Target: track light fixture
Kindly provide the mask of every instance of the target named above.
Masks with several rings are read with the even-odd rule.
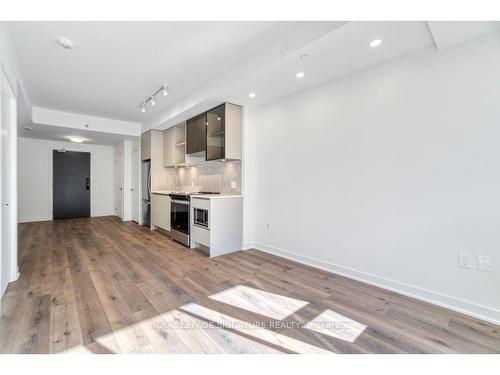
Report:
[[[155,92],[149,97],[140,104],[140,108],[142,113],[145,113],[146,111],[147,104],[149,104],[153,107],[156,103],[156,96],[161,92],[162,92],[164,97],[168,95],[167,85],[165,83],[162,87]]]

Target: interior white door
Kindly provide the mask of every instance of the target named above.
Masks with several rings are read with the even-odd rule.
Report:
[[[118,217],[123,218],[123,155],[124,154],[120,153],[115,156],[115,212]]]
[[[132,220],[140,224],[139,204],[140,206],[139,185],[139,179],[140,157],[140,153],[138,149],[132,152],[131,165],[132,170],[131,175],[131,209]]]
[[[0,296],[2,296],[9,282],[13,281],[17,276],[17,234],[16,191],[16,178],[17,174],[16,167],[16,100],[14,94],[7,81],[3,71],[0,71],[0,126],[1,130],[0,141],[0,165],[1,171],[0,194],[0,202],[1,206],[0,223]]]

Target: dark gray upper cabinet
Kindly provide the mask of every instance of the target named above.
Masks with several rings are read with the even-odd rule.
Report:
[[[206,160],[216,160],[225,158],[225,106],[224,104],[207,112],[206,139],[207,147]]]
[[[207,146],[206,153],[206,160],[219,160],[223,159],[232,160],[241,160],[242,156],[242,107],[227,102],[206,112],[206,142]]]
[[[206,121],[206,112],[186,121],[186,154],[190,154],[202,152],[206,152]]]

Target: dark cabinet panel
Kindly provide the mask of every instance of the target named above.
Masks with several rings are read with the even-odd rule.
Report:
[[[206,160],[210,160],[225,159],[225,104],[224,104],[207,112],[206,141],[207,145]]]
[[[190,154],[199,152],[206,151],[206,113],[204,113],[186,121],[186,154]]]

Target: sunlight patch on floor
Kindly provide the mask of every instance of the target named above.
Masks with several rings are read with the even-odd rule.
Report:
[[[210,296],[209,298],[249,311],[275,319],[282,320],[308,304],[308,302],[253,288],[242,285],[239,285]]]
[[[283,352],[265,344],[226,329],[218,325],[195,317],[179,310],[172,310],[101,336],[95,339],[95,342],[87,346],[79,345],[63,352],[65,354],[91,354],[95,352],[106,352],[120,354],[174,354],[178,353],[201,354],[229,353],[240,354],[250,353],[267,354],[279,354]]]
[[[343,315],[330,310],[326,310],[302,327],[310,330],[346,341],[353,343],[362,333],[367,327],[367,326]]]
[[[243,321],[194,303],[188,303],[179,309],[193,314],[207,320],[218,324],[223,327],[237,331],[249,336],[273,345],[296,353],[309,354],[333,354],[332,352],[296,339],[287,336],[267,329],[259,325]]]
[[[78,345],[64,351],[57,353],[60,354],[68,354],[72,355],[79,354],[93,354],[93,353],[82,345]]]

